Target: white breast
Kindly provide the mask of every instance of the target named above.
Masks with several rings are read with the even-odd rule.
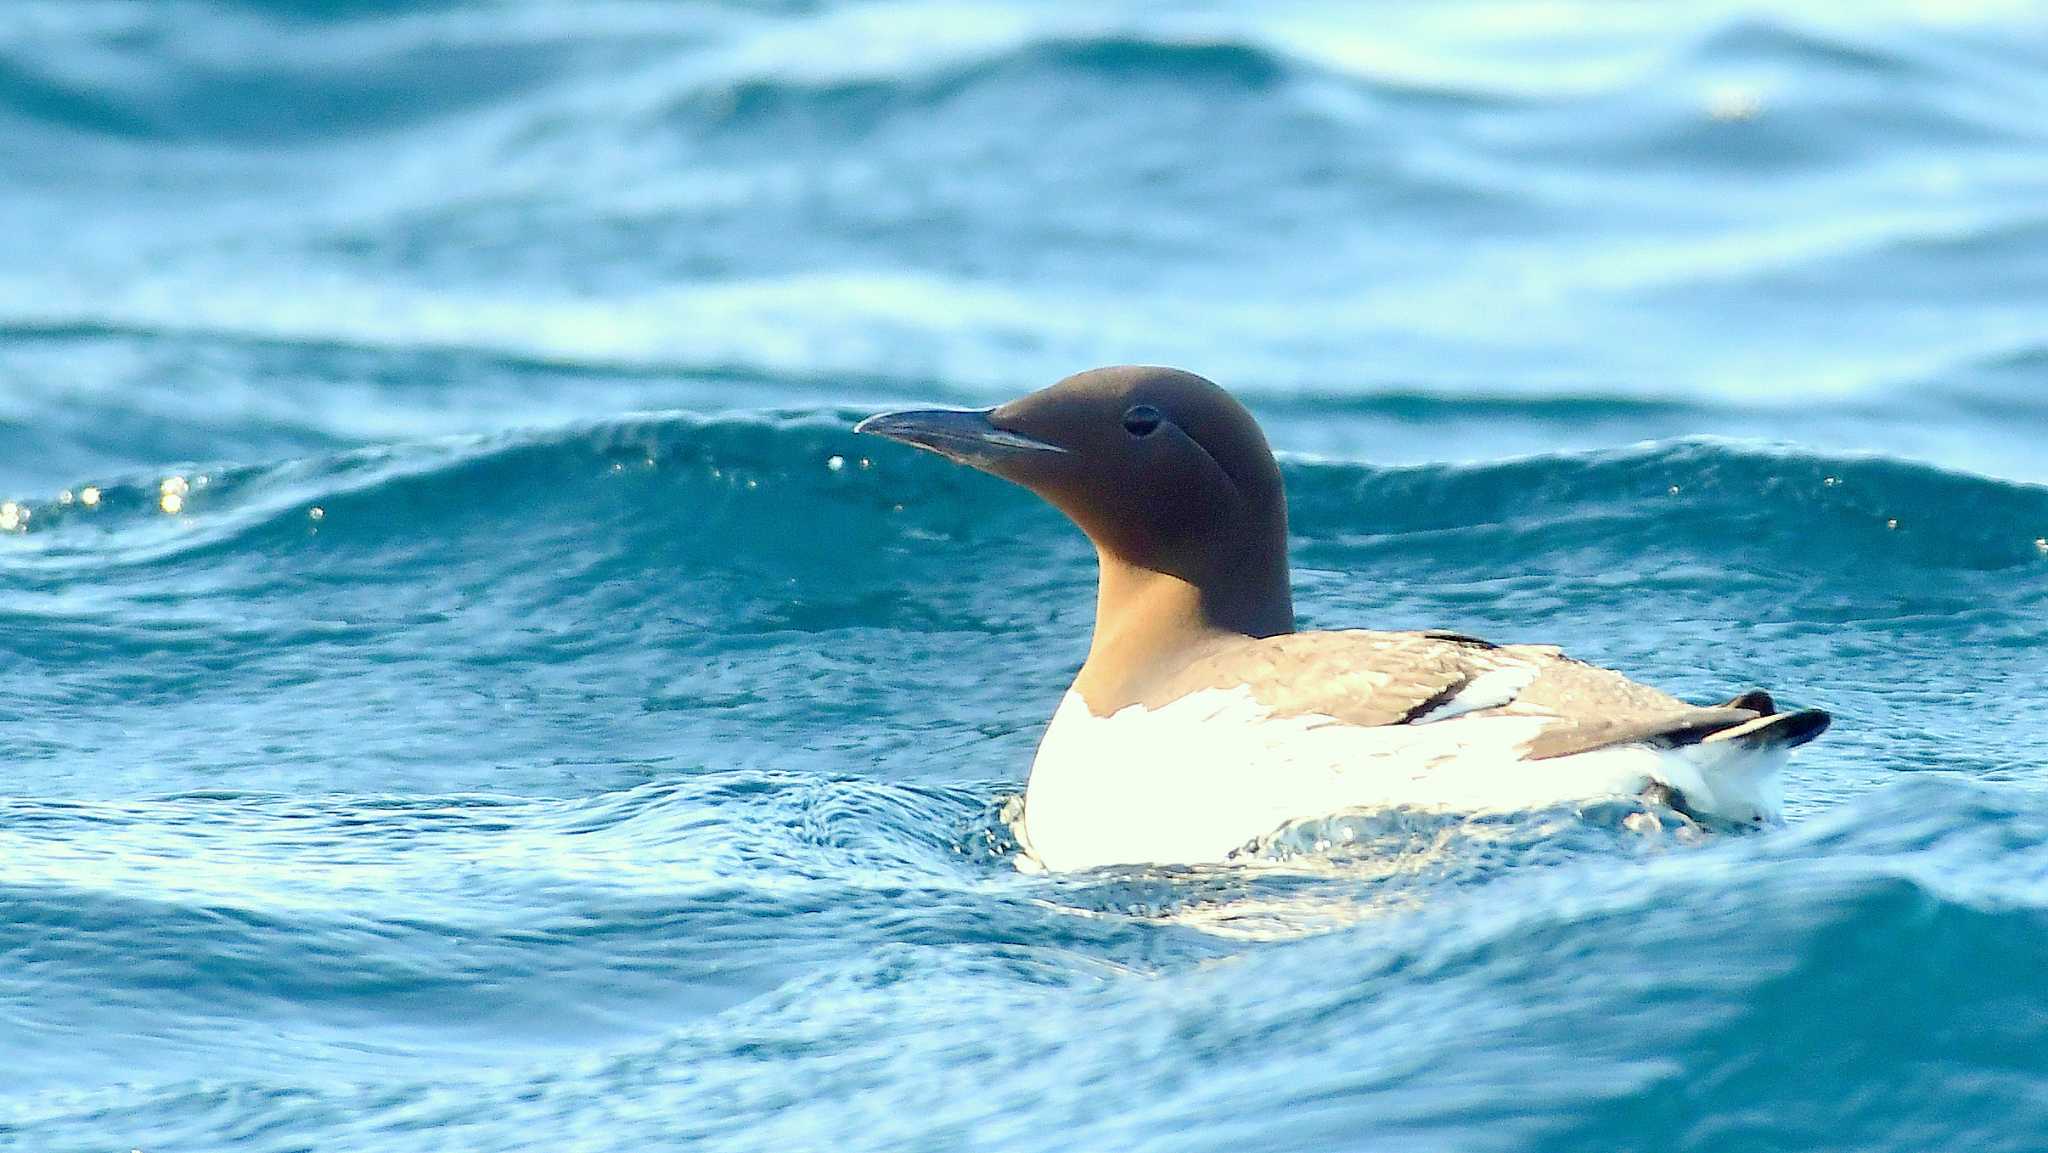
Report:
[[[1130,706],[1109,717],[1094,717],[1078,694],[1068,692],[1042,741],[1031,774],[1019,832],[1029,855],[1046,868],[1064,870],[1114,864],[1216,862],[1294,819],[1321,816],[1351,808],[1398,806],[1472,811],[1529,808],[1605,795],[1638,793],[1657,780],[1692,797],[1698,792],[1737,819],[1776,814],[1776,800],[1762,783],[1736,797],[1724,779],[1716,796],[1687,752],[1628,746],[1532,763],[1521,750],[1546,723],[1541,717],[1457,716],[1422,724],[1364,727],[1317,715],[1276,716],[1253,700],[1247,689],[1193,693],[1159,710]],[[1761,772],[1758,779],[1774,786],[1775,773]]]

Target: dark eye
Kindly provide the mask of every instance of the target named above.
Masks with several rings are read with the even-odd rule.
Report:
[[[1157,429],[1163,418],[1159,410],[1151,405],[1141,404],[1132,407],[1125,412],[1122,418],[1123,427],[1134,437],[1145,437]]]

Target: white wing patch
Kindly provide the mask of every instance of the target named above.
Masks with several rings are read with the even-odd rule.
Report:
[[[1471,713],[1505,706],[1513,702],[1541,671],[1534,665],[1515,665],[1492,670],[1475,677],[1449,698],[1410,722],[1414,724],[1427,724],[1451,719]]]

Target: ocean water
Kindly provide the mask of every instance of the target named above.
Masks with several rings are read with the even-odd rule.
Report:
[[[771,3],[11,0],[0,15],[0,1091],[0,1148],[28,1150],[2042,1150],[2048,1127],[2048,6],[2027,2],[1691,3]],[[1515,814],[1350,813],[1277,831],[1244,867],[1021,875],[1001,815],[1087,642],[1093,557],[1057,515],[1002,483],[849,431],[857,416],[900,402],[991,403],[1093,364],[1141,361],[1200,370],[1244,396],[1284,455],[1304,626],[1440,627],[1567,648],[1701,700],[1760,685],[1838,719],[1789,769],[1785,828],[1705,837],[1625,799]]]

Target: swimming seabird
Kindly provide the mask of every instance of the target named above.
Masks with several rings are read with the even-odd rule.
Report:
[[[1289,822],[1355,808],[1399,805],[1468,811],[1526,808],[1615,794],[1651,796],[1695,818],[1744,823],[1777,821],[1782,803],[1778,773],[1788,751],[1821,735],[1831,718],[1819,710],[1780,712],[1768,692],[1752,691],[1704,708],[1540,645],[1499,645],[1451,632],[1296,631],[1287,555],[1287,508],[1280,471],[1253,417],[1222,388],[1194,374],[1155,366],[1090,370],[993,409],[896,411],[867,418],[856,429],[904,442],[1023,485],[1066,513],[1096,545],[1100,568],[1097,611],[1090,653],[1041,739],[1017,831],[1028,856],[1055,871],[1119,864],[1218,862]]]

